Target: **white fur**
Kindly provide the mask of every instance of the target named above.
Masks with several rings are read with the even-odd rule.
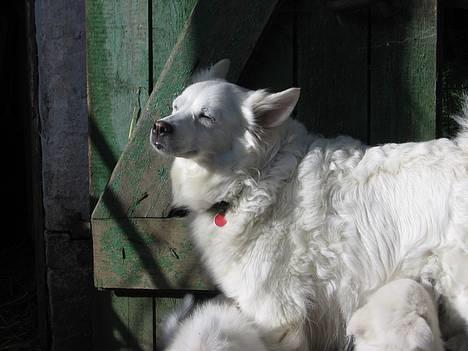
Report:
[[[243,312],[257,324],[268,340],[281,348],[292,350],[329,350],[344,346],[346,324],[353,313],[371,292],[392,280],[404,277],[417,278],[424,274],[437,282],[438,290],[466,321],[468,316],[465,310],[456,307],[459,296],[450,290],[452,279],[444,267],[444,253],[454,248],[467,252],[468,248],[468,155],[466,148],[468,131],[464,128],[455,140],[443,139],[417,143],[393,144],[370,147],[348,137],[328,139],[308,134],[300,122],[283,118],[283,111],[293,109],[294,99],[273,104],[272,95],[251,91],[211,76],[209,80],[190,85],[176,100],[178,107],[164,120],[174,126],[174,133],[152,141],[164,146],[157,151],[176,157],[171,172],[174,204],[191,208],[190,223],[192,236],[213,279],[227,296],[235,300]],[[226,213],[227,224],[221,228],[214,224],[213,204],[221,201],[229,202],[230,206]],[[255,114],[254,95],[269,99],[263,106],[261,114]],[[262,127],[265,105],[269,122],[277,118],[279,122]],[[205,108],[214,117],[209,120],[197,117]]]
[[[193,311],[195,304],[194,298],[192,294],[187,294],[184,298],[172,312],[164,318],[161,324],[162,344],[165,346],[174,339],[174,337],[180,326],[186,318],[188,318]]]
[[[171,336],[165,351],[265,351],[267,350],[254,324],[233,305],[226,301],[209,301],[199,306],[188,316],[177,311],[170,315],[163,326],[168,334],[168,329],[175,329],[169,332]]]
[[[446,273],[437,284],[444,286],[446,292],[442,298],[443,304],[443,310],[441,314],[441,328],[444,335],[447,339],[447,349],[453,351],[468,351],[468,326],[466,322],[466,316],[468,316],[468,253],[460,248],[452,248],[442,253],[442,270]]]
[[[386,284],[371,295],[366,304],[354,313],[349,323],[347,332],[355,337],[355,351],[444,351],[443,343],[441,339],[435,300],[423,286],[410,279],[399,279]]]

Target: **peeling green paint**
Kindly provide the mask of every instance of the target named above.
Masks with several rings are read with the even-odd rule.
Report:
[[[191,288],[195,286],[201,289],[211,286],[203,273],[202,267],[190,240],[189,240],[187,227],[184,221],[179,219],[132,219],[116,225],[112,220],[93,220],[93,226],[100,234],[95,240],[95,273],[99,280],[99,287],[128,288],[132,287],[145,288],[161,288],[161,274],[171,288]]]
[[[141,269],[142,263],[138,255],[129,243],[129,242],[122,234],[121,230],[116,227],[111,227],[103,233],[101,243],[102,249],[108,252],[108,260],[107,260],[110,278],[116,280],[124,280],[131,285],[138,285],[141,279]],[[122,250],[126,253],[123,257]]]

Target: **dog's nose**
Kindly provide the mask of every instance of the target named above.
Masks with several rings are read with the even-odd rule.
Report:
[[[173,127],[167,122],[159,120],[155,122],[152,129],[152,133],[156,135],[157,136],[162,136],[167,134],[171,134],[173,131]]]

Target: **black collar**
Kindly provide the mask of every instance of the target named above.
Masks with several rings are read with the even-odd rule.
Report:
[[[221,201],[212,205],[207,211],[208,212],[215,214],[225,214],[230,207],[230,203],[229,203],[225,201]],[[190,212],[189,208],[185,207],[172,207],[168,215],[169,218],[174,217],[186,217],[189,213]]]
[[[226,213],[230,206],[230,203],[229,203],[225,201],[221,201],[216,203],[208,209],[208,212],[211,212],[217,214],[222,214]]]

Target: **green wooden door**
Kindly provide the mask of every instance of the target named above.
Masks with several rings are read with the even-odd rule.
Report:
[[[312,131],[329,136],[349,134],[369,143],[398,142],[433,138],[437,133],[436,102],[438,16],[437,0],[394,1],[396,7],[391,18],[373,6],[346,12],[331,11],[329,1],[310,0],[260,1],[237,0],[185,1],[154,0],[124,1],[87,0],[88,35],[88,78],[90,117],[91,192],[97,204],[92,217],[95,284],[97,288],[114,292],[100,294],[96,320],[97,349],[116,350],[153,350],[159,344],[157,325],[162,315],[171,308],[186,291],[206,292],[213,289],[203,270],[188,238],[184,219],[167,218],[170,206],[170,160],[162,159],[151,150],[147,136],[153,121],[169,112],[172,98],[188,83],[192,71],[226,57],[230,58],[233,66],[228,78],[250,88],[284,89],[291,86],[301,86],[301,98],[294,115]]]
[[[404,4],[392,18],[384,18],[377,9],[367,8],[349,13],[332,12],[320,1],[285,2],[277,9],[244,74],[242,69],[273,8],[270,2],[266,1],[268,12],[256,5],[250,8],[233,1],[229,10],[226,2],[220,2],[219,13],[213,10],[212,3],[206,7],[200,2],[184,27],[144,109],[129,141],[93,214],[95,273],[96,286],[104,288],[173,289],[209,289],[210,285],[204,276],[187,236],[184,219],[167,219],[170,208],[170,181],[168,176],[171,161],[155,154],[147,141],[147,135],[154,120],[169,113],[171,100],[183,89],[195,67],[229,55],[234,64],[230,78],[248,86],[281,88],[298,84],[302,89],[302,95],[297,110],[297,118],[303,121],[310,130],[330,136],[348,134],[371,143],[429,139],[435,136],[437,10],[434,1],[422,0]],[[228,21],[217,19],[221,12],[233,17]],[[127,106],[127,123],[135,113]]]

